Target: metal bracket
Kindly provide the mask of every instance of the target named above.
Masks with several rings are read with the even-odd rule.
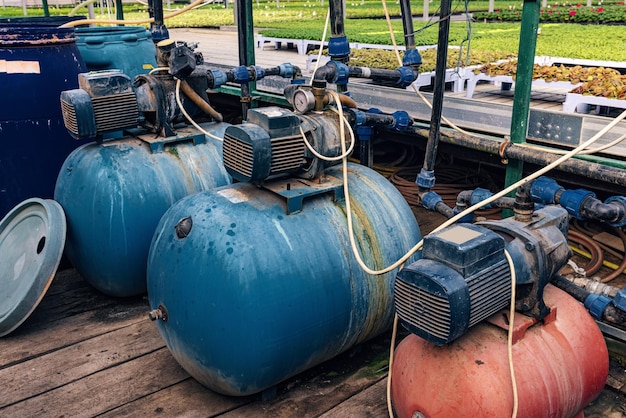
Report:
[[[334,201],[344,200],[343,180],[333,177],[323,176],[314,180],[296,179],[293,178],[276,181],[261,185],[265,189],[281,196],[286,200],[287,206],[287,215],[299,212],[302,210],[304,199],[310,197],[326,193],[333,193],[333,197]]]
[[[194,145],[197,145],[206,143],[206,136],[194,129],[188,128],[178,129],[177,135],[165,137],[159,136],[155,136],[155,134],[143,134],[135,136],[139,139],[149,145],[151,153],[157,153],[164,152],[165,146],[169,144],[174,144],[184,142],[190,142]]]

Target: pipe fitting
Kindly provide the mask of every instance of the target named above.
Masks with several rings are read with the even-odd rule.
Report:
[[[234,68],[230,70],[231,73],[233,78],[232,81],[241,84],[248,83],[250,80],[250,75],[246,66],[240,66]]]
[[[290,63],[283,63],[278,66],[279,70],[279,76],[280,76],[284,78],[293,78],[296,73],[296,69],[298,68],[294,66]]]
[[[584,302],[584,305],[589,311],[592,316],[597,319],[602,319],[605,310],[612,301],[609,297],[603,295],[591,294],[587,296]]]
[[[435,184],[435,176],[433,170],[427,170],[422,168],[418,176],[417,175],[416,183],[419,188],[427,189],[431,189]]]
[[[348,40],[346,35],[341,36],[337,36],[329,38],[328,47],[328,52],[329,56],[333,59],[344,61],[350,54],[350,48]]]
[[[568,211],[568,213],[577,219],[583,220],[586,218],[583,214],[583,208],[586,200],[591,199],[595,199],[596,195],[592,192],[584,189],[578,189],[574,190],[567,190],[563,191],[558,202],[558,203]]]
[[[544,204],[556,204],[556,196],[564,191],[564,188],[557,183],[554,179],[545,176],[541,176],[534,180],[531,185],[531,198],[534,202]]]
[[[422,59],[421,55],[417,49],[407,49],[404,54],[402,62],[403,62],[403,66],[418,66],[422,64]]]
[[[156,309],[151,310],[148,314],[148,316],[151,321],[162,320],[163,322],[167,322],[168,318],[167,310],[165,308],[161,303]]]
[[[207,73],[208,84],[209,88],[217,88],[227,83],[228,81],[228,76],[226,72],[221,70],[213,69],[209,69]]]
[[[349,75],[349,67],[346,65],[338,61],[331,60],[325,65],[330,67],[334,67],[334,77],[331,79],[326,80],[337,85],[345,85],[348,83]]]
[[[611,226],[621,228],[626,226],[626,197],[622,196],[612,196],[605,200],[604,204],[609,205],[614,208],[616,213],[613,219],[607,221]]]
[[[392,128],[401,131],[405,130],[412,124],[412,120],[409,115],[406,111],[397,111],[392,114],[394,121]]]
[[[406,87],[412,84],[416,80],[419,75],[419,71],[417,68],[409,66],[403,66],[396,69],[398,73],[398,81],[395,83],[401,87]]]

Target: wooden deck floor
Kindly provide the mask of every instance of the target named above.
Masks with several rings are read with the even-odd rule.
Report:
[[[46,296],[31,317],[14,332],[0,340],[0,417],[217,417],[307,418],[387,417],[386,388],[390,332],[381,335],[331,360],[277,385],[274,397],[271,392],[239,398],[219,395],[201,386],[182,369],[168,351],[154,324],[147,318],[148,306],[146,297],[118,299],[105,296],[88,285],[73,268],[59,270]],[[626,370],[612,359],[610,376],[600,398],[586,409],[586,418],[626,417]],[[438,222],[420,217],[422,230],[427,233]]]
[[[0,340],[0,381],[2,385],[0,400],[0,417],[87,417],[100,416],[115,417],[174,416],[197,417],[291,417],[384,416],[385,368],[389,335],[383,335],[325,364],[280,385],[274,400],[264,401],[261,395],[240,398],[220,396],[202,387],[181,368],[170,354],[153,323],[147,318],[148,306],[146,298],[120,300],[102,295],[84,282],[74,269],[60,270],[46,296],[34,313],[18,330]]]

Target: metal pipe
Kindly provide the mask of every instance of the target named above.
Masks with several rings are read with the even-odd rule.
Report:
[[[410,0],[400,0],[400,6],[402,19],[405,44],[406,50],[415,49],[416,47],[412,14],[410,4]]]
[[[554,274],[551,279],[550,282],[557,287],[565,291],[579,301],[584,303],[587,299],[587,298],[591,293],[581,288],[559,274]],[[602,313],[602,319],[610,323],[617,324],[622,326],[626,325],[626,313],[613,305],[614,304],[608,304]]]
[[[441,120],[443,104],[443,99],[445,87],[445,74],[447,63],[447,54],[450,22],[451,0],[442,0],[440,8],[440,16],[438,36],[437,57],[435,74],[433,100],[430,127],[423,166],[421,175],[433,175],[441,126]],[[418,185],[420,189],[420,194],[427,192],[434,183],[434,177],[432,177],[432,181],[421,184],[418,177]]]
[[[344,23],[345,17],[343,0],[332,0],[329,2],[330,12],[330,21],[331,37],[345,37],[345,28]]]
[[[237,0],[236,19],[238,30],[239,62],[241,66],[255,66],[255,59],[254,50],[252,4],[251,0]],[[247,112],[251,105],[252,98],[250,92],[252,90],[256,90],[256,83],[241,83],[241,94],[242,116],[243,120],[247,120]]]
[[[157,43],[165,39],[169,39],[169,33],[164,23],[164,17],[162,0],[148,0],[148,5],[149,15],[155,20],[150,23],[150,30],[154,43]]]
[[[497,155],[504,159],[516,159],[540,166],[548,165],[561,156],[546,152],[542,153],[530,148],[509,143],[504,147],[502,141],[464,134],[452,131],[443,131],[440,138],[443,142]],[[626,169],[572,158],[560,164],[558,170],[568,173],[574,174],[622,187],[626,182]],[[407,132],[427,139],[430,131],[413,126],[408,128]]]
[[[122,0],[115,0],[116,10],[116,19],[119,20],[124,20],[123,5],[123,4]]]
[[[344,4],[344,0],[330,0],[329,4],[330,10],[330,22],[331,34],[328,45],[328,53],[332,60],[346,65],[349,61],[350,49],[344,27],[345,13]],[[347,85],[342,83],[337,84],[337,91],[342,93],[347,91]]]

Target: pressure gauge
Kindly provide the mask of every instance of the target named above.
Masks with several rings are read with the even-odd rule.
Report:
[[[294,94],[293,99],[293,103],[295,110],[303,114],[311,110],[315,107],[315,98],[313,94],[310,90],[298,89]]]

